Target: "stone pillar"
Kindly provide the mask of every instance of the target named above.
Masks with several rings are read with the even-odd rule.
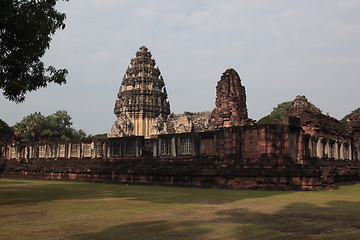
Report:
[[[191,155],[196,156],[198,155],[198,151],[199,151],[196,146],[197,138],[193,137],[191,138],[192,140],[191,139],[192,143],[191,141],[192,147],[192,152],[193,154]]]
[[[137,157],[141,156],[141,152],[142,152],[139,141],[137,138],[135,141],[136,156]]]
[[[305,146],[304,141],[303,135],[304,134],[300,133],[298,141],[298,152],[297,161],[300,163],[304,163],[302,162],[303,158],[305,152],[304,151]]]
[[[29,155],[29,151],[28,150],[29,146],[26,146],[25,149],[24,154],[24,158],[26,159],[30,158],[27,156]]]
[[[62,144],[57,144],[57,153],[56,158],[61,158],[62,157],[61,152],[62,146],[61,148]]]
[[[339,158],[340,160],[344,160],[345,159],[344,156],[344,143],[341,143],[340,146]]]
[[[349,160],[349,146],[346,142],[346,144],[344,144],[344,158],[345,160]]]
[[[313,148],[313,157],[318,157],[318,150],[317,145],[319,140],[317,139],[319,138],[313,138],[312,143],[313,141],[313,146],[312,144]]]
[[[94,145],[93,150],[94,148],[93,158],[97,158],[98,143],[97,141],[93,141],[93,147]]]
[[[80,143],[78,144],[78,148],[77,157],[80,158],[81,158],[81,154],[83,151],[82,152],[83,147],[82,149],[82,143]]]
[[[70,159],[71,157],[71,145],[73,144],[69,143],[68,146],[67,158]]]
[[[84,156],[84,151],[83,150],[85,146],[85,143],[83,142],[82,141],[79,145],[80,150],[79,157],[79,158],[83,158]]]
[[[331,152],[330,145],[328,140],[326,140],[325,147],[325,155],[328,157],[326,158],[331,158]]]
[[[334,156],[333,156],[335,160],[339,160],[339,154],[338,150],[339,150],[338,142],[336,141],[335,140],[334,147]]]
[[[109,158],[111,155],[111,151],[110,146],[112,145],[108,143],[110,142],[108,142],[104,143],[104,146],[103,146],[105,158]]]
[[[318,139],[317,141],[316,148],[316,155],[318,158],[322,158],[323,156],[323,148],[322,139]]]
[[[160,154],[157,153],[160,152],[158,153],[162,152],[160,150],[158,151],[159,146],[159,144],[160,146],[159,141],[154,141],[153,144],[153,156],[156,157]]]
[[[310,157],[314,157],[314,156],[313,141],[311,137],[310,136],[308,144],[309,150],[309,155]]]
[[[28,157],[29,155],[29,159],[32,158],[32,148],[31,144],[28,148],[29,153]]]
[[[47,158],[48,153],[47,152],[47,144],[44,144],[43,147],[43,158]]]
[[[5,156],[6,159],[11,159],[11,146],[10,145],[6,145]]]
[[[172,155],[175,157],[177,154],[177,152],[176,149],[177,151],[176,146],[176,140],[174,136],[171,140],[171,147]]]

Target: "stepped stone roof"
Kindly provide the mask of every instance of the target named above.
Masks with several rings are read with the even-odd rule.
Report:
[[[157,119],[166,119],[170,112],[170,105],[166,98],[168,98],[163,77],[162,76],[160,70],[147,47],[143,46],[136,52],[136,57],[131,59],[130,65],[127,69],[122,81],[120,88],[117,95],[117,99],[115,103],[114,112],[117,117],[117,119],[108,135],[110,137],[120,137],[130,135],[143,135],[148,137],[154,127],[154,121]]]

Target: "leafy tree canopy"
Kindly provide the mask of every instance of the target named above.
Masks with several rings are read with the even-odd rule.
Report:
[[[279,103],[277,107],[273,108],[273,111],[268,115],[262,118],[258,121],[258,123],[275,122],[280,121],[284,115],[287,111],[287,110],[291,108],[293,101],[289,101],[285,102]]]
[[[25,142],[36,142],[42,139],[55,140],[65,140],[85,138],[86,134],[83,130],[77,130],[72,127],[72,123],[71,118],[66,111],[60,110],[51,115],[44,117],[40,112],[36,112],[25,117],[22,121],[18,123],[13,127],[16,135],[21,138]]]
[[[0,142],[2,141],[4,142],[10,139],[11,139],[11,138],[14,134],[14,133],[11,127],[9,127],[9,126],[6,122],[1,119],[0,120]]]
[[[3,95],[9,100],[17,102],[21,102],[25,100],[25,93],[34,91],[42,87],[47,87],[48,83],[54,82],[61,85],[66,82],[67,69],[62,69],[57,70],[54,66],[45,67],[43,62],[39,59],[45,54],[45,51],[50,47],[50,42],[57,29],[64,29],[65,25],[64,22],[66,15],[55,10],[55,5],[58,0],[0,0],[0,87],[3,91]]]

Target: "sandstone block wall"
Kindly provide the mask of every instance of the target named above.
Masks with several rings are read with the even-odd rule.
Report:
[[[1,151],[0,164],[0,177],[9,178],[42,179],[114,183],[146,184],[182,186],[211,187],[241,189],[274,189],[315,190],[331,187],[335,187],[339,184],[360,181],[360,166],[358,158],[351,157],[345,146],[342,147],[342,158],[328,158],[332,155],[308,155],[312,151],[325,151],[326,142],[308,143],[313,138],[304,134],[299,126],[276,124],[260,125],[225,128],[219,130],[199,133],[165,134],[152,139],[146,139],[140,136],[106,139],[92,139],[72,141],[44,142],[36,145],[16,144],[6,144],[1,146],[5,151]],[[351,147],[353,156],[355,147]]]

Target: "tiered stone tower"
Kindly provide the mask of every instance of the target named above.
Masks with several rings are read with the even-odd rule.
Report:
[[[216,91],[216,106],[213,112],[212,112],[210,121],[212,128],[219,129],[217,128],[245,125],[247,120],[249,120],[247,111],[246,100],[245,87],[241,85],[241,81],[239,76],[237,72],[233,69],[227,69],[223,74],[220,80],[217,84]]]
[[[108,136],[111,137],[119,137],[135,135],[136,136],[144,136],[145,138],[149,138],[149,136],[157,134],[157,129],[159,129],[170,113],[170,106],[167,100],[167,94],[163,78],[158,67],[155,68],[156,63],[151,54],[145,46],[141,46],[136,54],[135,58],[131,59],[131,66],[129,66],[123,78],[115,105],[114,112],[116,114],[117,118]]]

